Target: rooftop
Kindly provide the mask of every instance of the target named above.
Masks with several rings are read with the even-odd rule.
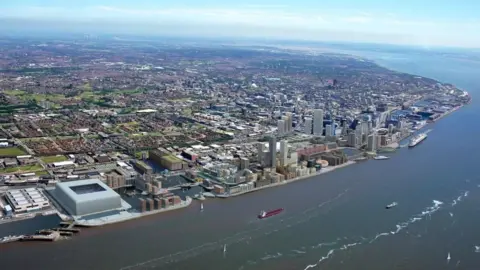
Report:
[[[89,179],[85,180],[81,180],[68,182],[57,183],[56,188],[61,190],[69,197],[76,201],[77,203],[82,202],[91,201],[97,199],[101,199],[107,197],[120,197],[118,194],[98,179]]]

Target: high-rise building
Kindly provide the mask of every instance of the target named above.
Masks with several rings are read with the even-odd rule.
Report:
[[[361,125],[357,125],[357,128],[355,129],[356,143],[356,147],[357,147],[363,144],[363,134],[364,134],[362,130]]]
[[[259,142],[257,145],[257,152],[258,160],[262,165],[266,165],[265,160],[266,160],[265,151],[265,144],[263,142]]]
[[[269,139],[269,163],[270,167],[275,168],[276,166],[276,139],[274,136],[270,136]]]
[[[286,132],[288,133],[292,132],[293,120],[293,114],[291,112],[287,112],[286,115]]]
[[[320,136],[323,134],[323,110],[321,109],[316,109],[314,110],[313,121],[313,134]]]
[[[393,133],[394,129],[394,125],[393,124],[389,124],[388,127],[388,131],[391,135]]]
[[[348,140],[347,142],[350,147],[356,147],[356,135],[355,133],[352,133],[348,134]]]
[[[325,135],[326,137],[330,137],[333,136],[333,132],[332,125],[328,124],[327,126],[326,124],[325,131]]]
[[[240,160],[240,169],[248,169],[249,167],[249,159],[245,157],[242,157]]]
[[[365,122],[361,122],[361,126],[362,134],[369,134],[369,130],[368,126],[369,128],[368,122],[364,121]]]
[[[313,130],[313,122],[312,118],[305,118],[305,133],[308,134],[312,134]]]
[[[367,146],[367,150],[372,152],[376,151],[377,145],[377,136],[375,133],[369,136],[368,135]]]
[[[284,120],[279,120],[278,123],[278,134],[281,135],[285,134],[286,130],[285,131],[286,124]]]
[[[280,159],[280,165],[282,166],[286,166],[288,162],[288,145],[286,140],[282,140],[280,143],[280,156],[279,161]]]

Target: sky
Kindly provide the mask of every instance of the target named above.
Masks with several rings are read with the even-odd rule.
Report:
[[[31,31],[53,30],[89,33],[170,35],[189,37],[261,38],[270,39],[361,42],[397,44],[427,47],[443,46],[456,47],[480,47],[480,0],[474,0],[302,0],[252,0],[238,1],[216,0],[52,0],[17,0],[3,2],[0,8],[0,19],[3,23],[3,29],[19,31]]]

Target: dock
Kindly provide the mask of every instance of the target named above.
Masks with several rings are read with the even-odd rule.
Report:
[[[31,235],[25,236],[20,240],[25,241],[56,241],[60,239],[60,233],[58,232],[53,231],[48,235]]]

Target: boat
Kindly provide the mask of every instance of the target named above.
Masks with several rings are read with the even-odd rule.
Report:
[[[20,240],[25,236],[21,235],[17,236],[11,235],[7,236],[6,236],[2,238],[0,238],[0,244],[8,243],[18,241]]]
[[[421,134],[415,135],[412,139],[411,137],[410,142],[408,146],[410,147],[410,148],[415,146],[427,138],[427,134],[425,133],[419,133]]]
[[[385,207],[386,209],[390,209],[398,205],[398,203],[396,202],[394,202],[390,204]]]
[[[374,159],[377,160],[385,160],[390,158],[386,156],[385,156],[375,156]]]
[[[270,217],[276,215],[280,213],[285,209],[282,208],[278,208],[278,209],[267,211],[261,211],[259,215],[258,216],[259,219],[262,219]]]

